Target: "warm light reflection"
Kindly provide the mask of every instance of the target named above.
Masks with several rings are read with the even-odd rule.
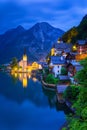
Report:
[[[35,82],[38,80],[34,77],[32,78],[31,73],[17,73],[13,71],[12,70],[11,74],[14,78],[18,78],[22,83],[22,84],[25,89],[28,85],[28,79],[33,78],[31,79]]]
[[[32,78],[35,83],[36,81],[38,80],[34,77]]]
[[[18,74],[16,72],[14,76],[15,76],[16,79],[18,76]]]
[[[23,77],[22,78],[22,73],[19,73],[19,80],[22,81]]]
[[[30,79],[31,78],[31,74],[29,73],[27,73],[27,77]]]
[[[24,77],[22,82],[23,86],[23,87],[27,87],[28,83],[27,78]]]

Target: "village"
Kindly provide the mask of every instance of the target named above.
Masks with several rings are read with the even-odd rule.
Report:
[[[41,89],[49,94],[51,93],[55,93],[55,96],[50,100],[52,105],[55,103],[60,111],[63,109],[65,113],[71,113],[76,115],[76,109],[73,105],[77,99],[77,98],[84,90],[86,94],[86,92],[82,86],[85,81],[85,77],[83,77],[87,74],[85,73],[86,69],[87,49],[87,40],[78,40],[75,44],[67,43],[63,42],[61,38],[59,38],[57,42],[54,43],[50,51],[46,57],[44,61],[35,61],[31,63],[28,61],[28,57],[25,49],[22,57],[19,61],[15,56],[9,63],[1,65],[0,67],[0,71],[4,72],[9,75],[10,79],[11,77],[13,81],[16,85],[18,82],[22,85],[23,89],[27,91],[28,94],[27,88],[28,89],[29,89],[31,85],[29,87],[30,81],[35,84],[43,86],[39,88],[41,88]],[[67,122],[60,128],[68,128]],[[37,88],[33,85],[33,86],[36,90],[37,92]],[[81,64],[81,62],[82,61],[85,63]],[[85,87],[87,83],[86,81],[85,85]],[[75,107],[78,107],[78,103],[77,106]],[[82,76],[80,77],[79,77],[77,76]],[[81,78],[81,82],[80,79],[80,78]],[[84,71],[84,75],[83,73]]]
[[[39,72],[40,72],[40,79],[42,84],[45,89],[55,91],[57,92],[57,96],[58,100],[62,103],[64,102],[63,95],[63,94],[67,87],[71,84],[77,85],[79,84],[77,79],[75,78],[75,74],[82,69],[83,69],[83,67],[80,63],[79,61],[85,59],[87,56],[87,41],[85,40],[78,40],[74,45],[66,43],[61,40],[61,38],[59,38],[57,42],[53,44],[53,46],[46,58],[46,60],[42,62],[36,62],[36,61],[30,64],[29,62],[28,64],[28,58],[26,52],[24,52],[22,59],[18,61],[14,58],[12,62],[10,64],[6,64],[6,70],[11,73],[11,75],[15,77],[16,78],[18,77],[21,82],[22,82],[23,86],[23,87],[27,87],[28,83],[28,78],[30,78],[32,73],[34,75],[35,75],[33,78],[35,82],[36,81],[38,80],[34,77],[37,75],[34,73]]]

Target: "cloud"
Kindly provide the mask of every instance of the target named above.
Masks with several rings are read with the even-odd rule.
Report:
[[[66,30],[74,26],[78,25],[82,18],[87,12],[87,7],[86,0],[81,1],[77,0],[74,2],[75,1],[63,0],[54,0],[56,1],[50,0],[0,0],[0,32],[7,30],[9,28],[15,27],[20,24],[27,28],[31,27],[33,25],[37,22],[45,21],[48,22],[53,25],[64,30]]]

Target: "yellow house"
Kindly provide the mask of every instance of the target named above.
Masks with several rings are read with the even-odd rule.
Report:
[[[36,70],[39,69],[39,64],[37,62],[33,62],[32,65],[32,70]]]

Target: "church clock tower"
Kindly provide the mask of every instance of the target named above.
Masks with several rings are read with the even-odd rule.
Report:
[[[24,51],[23,58],[23,70],[26,71],[27,65],[27,56],[25,52]]]

